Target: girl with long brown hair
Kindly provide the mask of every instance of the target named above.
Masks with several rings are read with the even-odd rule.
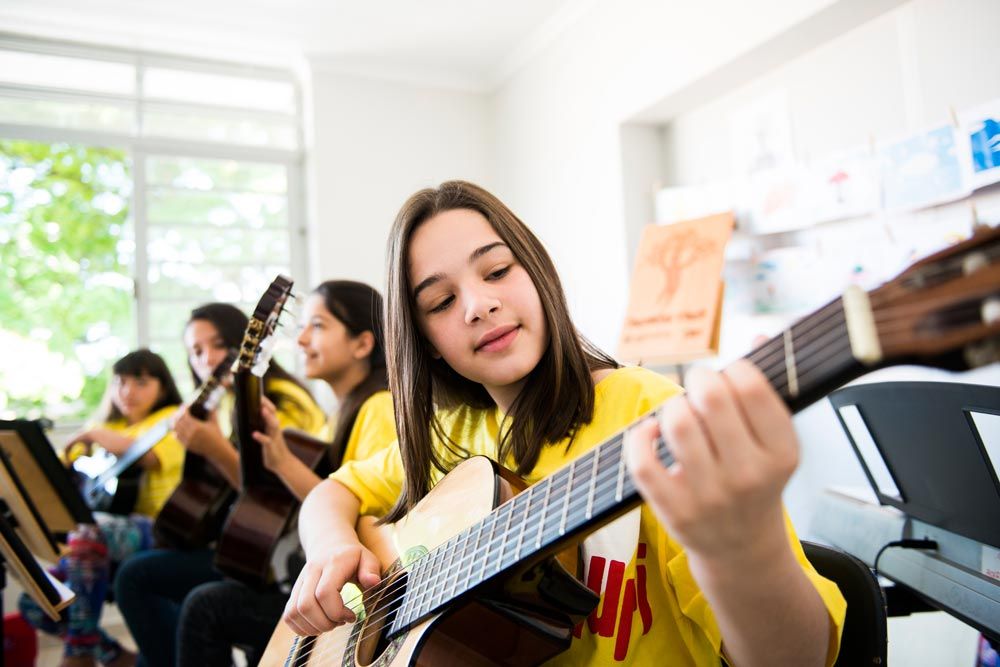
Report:
[[[363,461],[346,464],[308,496],[300,517],[300,532],[308,561],[291,594],[284,619],[300,635],[318,634],[356,618],[337,592],[347,580],[373,587],[380,580],[379,561],[359,540],[354,527],[360,514],[386,515],[390,522],[402,517],[450,470],[469,456],[485,455],[519,472],[529,484],[539,481],[668,400],[661,423],[649,421],[632,430],[625,449],[632,475],[646,503],[590,535],[583,544],[587,583],[602,599],[569,646],[552,664],[719,664],[720,656],[733,665],[820,665],[834,662],[845,604],[835,585],[819,576],[805,558],[781,507],[781,492],[797,462],[797,443],[788,412],[758,370],[740,361],[721,373],[698,369],[688,374],[686,391],[643,368],[623,368],[584,339],[573,326],[556,270],[541,243],[500,200],[473,184],[455,181],[414,194],[402,207],[390,234],[388,253],[387,342],[390,387],[394,394],[399,444]],[[653,455],[652,444],[661,431],[678,462],[667,470]]]

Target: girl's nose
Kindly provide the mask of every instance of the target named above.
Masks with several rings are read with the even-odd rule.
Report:
[[[469,299],[465,320],[467,324],[471,324],[481,319],[485,319],[496,312],[500,311],[501,305],[499,299],[492,295],[488,294],[477,294]]]

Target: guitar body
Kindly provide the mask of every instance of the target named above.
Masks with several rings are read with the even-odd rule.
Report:
[[[275,478],[275,483],[244,483],[244,488],[228,516],[216,549],[215,566],[228,575],[251,584],[263,584],[268,580],[272,555],[279,541],[288,530],[290,522],[300,503],[282,483]],[[290,451],[311,470],[323,470],[330,449],[327,443],[301,432],[288,429],[283,434]]]
[[[365,599],[366,617],[317,637],[297,638],[285,624],[280,622],[259,664],[265,667],[300,667],[324,665],[399,667],[406,665],[538,665],[568,648],[574,628],[595,606],[599,598],[566,569],[564,563],[576,570],[571,555],[565,560],[550,556],[522,567],[495,580],[489,580],[467,596],[394,637],[387,638],[382,619],[394,617],[394,592],[402,592],[403,567],[482,519],[497,506],[525,487],[522,482],[483,457],[475,457],[461,464],[447,476],[398,524],[376,528],[368,517],[363,518],[358,531],[363,543],[379,557],[384,569],[385,594],[378,589]]]
[[[99,511],[119,515],[128,515],[133,511],[137,502],[143,471],[139,465],[133,464],[116,477],[103,484],[97,484],[97,476],[92,471],[96,465],[101,468],[112,467],[117,458],[107,452],[106,456],[82,456],[73,461],[71,468],[81,494],[91,511]]]
[[[184,464],[183,478],[159,513],[154,524],[154,533],[161,544],[182,549],[203,548],[218,537],[222,524],[235,493],[222,474],[206,458],[187,451]]]

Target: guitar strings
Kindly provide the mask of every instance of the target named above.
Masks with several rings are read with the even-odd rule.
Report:
[[[370,626],[377,623],[382,624],[387,632],[391,630],[390,624],[394,621],[399,608],[380,614],[373,614],[352,624],[338,628],[345,632],[353,632],[357,622],[365,623]],[[609,452],[617,450],[618,458],[610,459],[604,463],[598,465],[599,471],[598,476],[610,470],[617,468],[624,463],[620,456],[621,440],[623,434],[619,434],[603,444],[602,449],[607,448]],[[614,493],[608,493],[612,487],[617,487],[617,475],[605,479],[595,486],[594,500],[607,500],[615,497]],[[544,516],[536,515],[528,515],[530,523],[529,530],[524,532],[537,532],[540,537],[543,533],[544,523]],[[297,657],[306,658],[311,655],[315,658],[325,657],[337,649],[337,647],[325,647],[299,653]],[[499,544],[496,539],[491,538],[485,545],[485,551],[482,555],[486,557],[499,545],[501,549],[506,545],[502,538]],[[481,570],[481,579],[477,582],[468,586],[465,590],[473,589],[487,579],[500,573],[503,568],[499,566],[487,577]],[[366,628],[355,641],[359,643],[367,640],[382,630],[370,630]],[[657,444],[657,453],[661,454],[661,458],[672,458],[664,442],[660,439]],[[421,616],[425,615],[448,601],[444,598],[442,601],[424,611]],[[574,507],[578,510],[582,508],[588,500],[585,496],[581,501],[568,506]],[[514,498],[522,498],[533,489],[542,488],[534,485]],[[627,490],[623,488],[622,492],[623,496],[635,493],[633,484],[633,488]],[[472,554],[474,562],[478,562],[478,554],[475,550]],[[439,581],[440,577],[434,575],[429,579]],[[513,564],[521,560],[521,556],[517,555]],[[500,508],[499,507],[490,513],[495,515]],[[431,552],[421,558],[425,559],[434,552]],[[627,482],[631,485],[630,478],[626,477]],[[444,544],[433,550],[438,551]],[[453,597],[456,593],[452,592],[448,594]],[[380,595],[384,597],[388,594],[384,592]],[[398,586],[394,592],[400,592]],[[461,577],[450,577],[455,580]],[[483,550],[477,546],[477,551]],[[537,520],[531,521],[532,516]],[[456,574],[461,575],[461,570]],[[560,536],[565,535],[561,531]],[[454,537],[449,542],[455,539]]]
[[[482,552],[482,548],[478,543],[482,536],[482,526],[493,517],[499,516],[501,508],[508,504],[504,503],[478,522],[445,542],[426,554],[414,560],[402,569],[412,576],[420,565],[431,558],[447,550],[453,542],[458,543],[471,536],[473,530],[479,527],[481,533],[477,537],[477,544],[471,555],[475,557],[478,553]],[[847,360],[852,360],[854,357],[846,357],[842,360],[837,359],[838,355],[850,350],[850,340],[840,337],[841,344],[834,347],[826,347],[827,353],[818,357],[818,361],[811,364],[803,362],[799,365],[802,370],[798,377],[803,378],[829,365],[831,356],[835,362],[840,363]],[[838,315],[842,317],[837,317],[833,327],[826,327],[816,335],[810,336],[806,334],[821,329],[821,324],[807,328],[805,333],[797,337],[797,343],[801,340],[811,340],[813,346],[820,344],[823,337],[828,336],[843,324],[843,310],[832,310],[819,320],[825,324],[831,317]],[[752,356],[759,355],[764,352],[764,359],[769,359],[775,355],[775,348],[781,341],[781,337],[776,337],[747,355],[752,360]],[[390,616],[395,617],[401,608],[396,607],[380,616],[376,613],[366,617],[362,620],[356,622],[365,622],[369,624],[374,622],[391,623]],[[529,531],[537,528],[539,535],[544,528],[545,515],[534,514],[534,516],[528,515],[524,517],[529,526]],[[787,385],[787,378],[785,383],[777,383],[771,373],[782,365],[784,361],[780,360],[776,363],[772,362],[768,367],[761,369],[778,390]],[[404,585],[401,581],[403,577],[379,594],[382,599],[399,593]],[[606,483],[601,481],[595,488],[594,497],[603,500],[607,498],[607,487],[612,483],[611,479]],[[439,587],[441,583],[439,574],[433,574],[423,580],[427,583],[424,590],[434,590]],[[492,538],[485,543],[485,556],[489,556],[497,545],[496,539]],[[354,605],[367,593],[374,591],[379,586],[375,586],[365,591],[361,596],[357,596],[346,604]],[[615,436],[605,443],[609,452],[615,447],[620,447]],[[532,489],[543,488],[536,485],[531,487],[514,498],[530,497]],[[567,508],[572,507],[578,510],[587,499],[585,498],[571,504],[567,504]],[[817,311],[817,315],[834,306],[839,305],[838,300]],[[475,587],[487,578],[480,574],[480,581],[470,586]],[[800,353],[805,351],[807,345],[799,344]],[[490,576],[497,574],[503,566],[499,564],[495,571]],[[602,472],[607,469],[598,461],[598,467]],[[503,540],[499,545],[502,553],[506,544]],[[903,308],[898,307],[894,309],[887,309],[891,311],[902,312]],[[661,443],[658,447],[658,453],[661,448],[666,451],[666,445]],[[893,318],[884,315],[881,319],[886,322]],[[430,608],[421,613],[424,614],[432,612],[434,608]],[[462,550],[463,556],[468,549],[467,543]],[[358,641],[362,641],[370,635],[363,635]],[[768,347],[772,348],[771,352],[767,352]],[[471,573],[472,565],[468,568]],[[549,478],[556,476],[557,472]],[[308,655],[306,651],[302,656]],[[385,582],[380,582],[380,587]],[[605,447],[599,447],[602,451]],[[467,537],[461,538],[467,533]],[[617,483],[617,478],[613,481]],[[537,522],[533,518],[538,518]],[[522,535],[526,532],[522,530]]]
[[[540,533],[544,528],[545,515],[528,515],[524,518],[530,523],[528,532],[537,529]],[[821,362],[810,367],[806,364],[804,367],[803,377],[814,372],[827,365],[829,365]],[[485,556],[489,556],[497,548],[497,543],[495,539],[490,539],[485,545]],[[399,609],[388,612],[384,612],[381,617],[375,614],[371,617],[373,621],[381,620],[385,621],[390,616],[395,616]],[[440,577],[430,577],[430,584],[424,587],[432,590],[437,588],[441,585]],[[428,557],[438,555],[446,547],[450,544],[452,540],[450,540],[427,555]],[[607,483],[603,483],[599,486],[600,490],[597,494],[605,498],[607,488],[610,483],[610,479]],[[838,346],[840,352],[848,351],[850,346],[849,341],[843,339],[843,344]],[[471,555],[477,555],[482,550],[478,544]],[[585,500],[580,500],[580,502],[574,503],[573,507],[578,510]],[[390,588],[382,594],[383,596],[390,595],[396,591]],[[501,515],[499,506],[491,515],[497,516]],[[505,541],[500,543],[501,555],[506,545]],[[414,571],[421,563],[415,562],[411,564]],[[598,464],[602,472],[606,469],[606,464]],[[479,583],[473,585],[477,585],[487,578],[481,574]],[[530,491],[541,487],[534,486],[527,490]],[[481,524],[489,520],[489,516],[479,523]],[[468,544],[462,551],[464,553],[468,551]],[[501,567],[497,567],[495,574],[500,571]],[[536,522],[533,517],[540,517]],[[473,565],[470,565],[469,569],[470,573]],[[836,350],[832,355],[836,357]],[[477,544],[481,535],[481,534],[477,538]],[[553,476],[559,473],[557,471]],[[479,533],[482,533],[482,528]],[[367,635],[363,635],[363,638]],[[455,537],[460,537],[461,535]]]
[[[469,537],[463,537],[463,533],[471,532],[471,528],[477,527],[475,525],[468,530],[454,537],[420,559],[412,562],[406,568],[411,574],[411,579],[416,570],[421,564],[419,561],[435,556],[452,547],[452,542],[461,542]],[[545,515],[528,515],[524,518],[528,523],[529,527],[528,531],[535,530],[541,531],[544,527],[544,523]],[[377,613],[370,616],[368,622],[369,623],[380,621],[386,622],[391,621],[390,616],[395,617],[399,610],[394,608],[392,611],[384,612],[380,615]],[[503,542],[498,544],[496,539],[489,539],[485,545],[485,556],[488,556],[499,547],[502,554],[506,544]],[[440,587],[442,583],[439,576],[432,576],[425,579],[424,588],[433,591]],[[609,479],[598,487],[594,495],[602,500],[607,497],[607,489],[613,481]],[[391,586],[380,593],[380,598],[390,597],[399,592],[403,584],[398,582],[395,586]],[[568,506],[577,511],[581,509],[586,500],[584,497],[578,501]],[[473,550],[473,555],[478,554],[484,550],[478,545]],[[811,372],[812,368],[807,364],[803,365],[804,373]],[[490,514],[492,514],[499,517],[501,510],[500,506]],[[598,464],[602,472],[607,471],[607,464]],[[358,599],[349,600],[349,604],[355,604]],[[462,550],[463,554],[468,551],[468,544]],[[527,492],[541,487],[535,486],[530,488]],[[843,350],[849,347],[849,343],[843,346]],[[490,520],[488,517],[479,523]],[[475,564],[469,566],[470,571]],[[480,534],[477,538],[477,542],[482,535]],[[553,476],[559,474],[554,472]],[[483,533],[482,528],[479,533]]]

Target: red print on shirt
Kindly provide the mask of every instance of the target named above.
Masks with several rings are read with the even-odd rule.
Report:
[[[593,634],[603,637],[615,637],[614,659],[619,662],[624,661],[628,652],[634,614],[638,610],[642,626],[642,635],[648,634],[652,624],[652,613],[647,594],[646,568],[644,563],[647,547],[646,543],[639,543],[636,552],[636,575],[634,579],[623,579],[627,563],[617,560],[609,560],[602,556],[592,556],[588,565],[587,586],[602,597],[601,603],[586,619],[587,629]],[[581,638],[584,622],[575,627],[574,635]]]

